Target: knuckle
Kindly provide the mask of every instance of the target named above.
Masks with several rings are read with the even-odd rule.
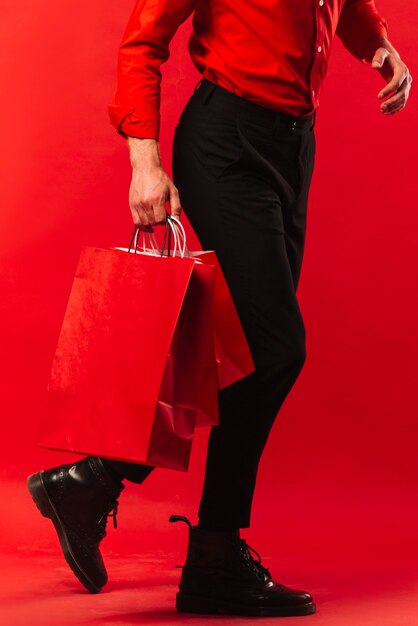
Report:
[[[145,206],[144,205],[143,210],[144,218],[149,219],[153,214],[153,208],[152,204],[149,204]]]
[[[132,207],[136,210],[141,210],[142,207],[144,203],[144,197],[139,195],[135,197],[132,202]]]
[[[165,208],[166,207],[162,206],[155,210],[154,209],[153,218],[153,219],[158,220],[162,219],[163,217],[165,220],[166,212]]]
[[[140,209],[138,213],[141,225],[147,224],[148,222],[148,216],[145,210],[144,209]]]
[[[145,208],[143,209],[148,209],[153,203],[155,201],[154,196],[150,195],[146,195],[141,198],[141,207]]]

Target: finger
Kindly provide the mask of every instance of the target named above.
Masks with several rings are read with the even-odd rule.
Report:
[[[169,198],[170,210],[171,215],[179,219],[182,209],[178,189],[173,185],[171,185],[170,188]]]
[[[140,202],[141,207],[144,211],[146,215],[146,223],[149,225],[155,225],[161,223],[165,220],[165,204],[167,192],[160,189],[151,194],[145,199]]]
[[[378,95],[378,99],[383,99],[389,95],[393,93],[398,91],[402,84],[405,79],[405,75],[402,73],[398,74],[395,74],[391,81],[381,91]]]
[[[384,48],[378,48],[378,50],[376,51],[371,63],[372,67],[377,69],[382,67],[385,61],[389,54],[390,54],[388,50]]]
[[[149,226],[149,222],[143,205],[137,201],[130,204],[130,208],[134,224],[140,228],[144,228],[144,226]]]
[[[166,194],[159,197],[154,201],[153,206],[153,212],[151,217],[150,215],[150,219],[154,225],[158,224],[162,224],[166,222],[166,217],[167,211],[166,213],[165,205],[168,194],[167,192]]]
[[[147,232],[153,232],[153,221],[150,217],[150,208],[151,207],[147,206],[147,211],[143,206],[139,205],[137,208],[138,222],[137,220],[136,224],[139,228]]]
[[[395,110],[399,110],[405,106],[408,97],[409,91],[409,84],[406,79],[396,94],[387,100],[381,105],[381,109],[383,113],[392,112]]]
[[[136,226],[139,226],[140,222],[141,222],[139,214],[137,209],[136,206],[132,205],[131,204],[130,209],[131,213],[133,222]]]
[[[382,113],[395,113],[399,111],[405,107],[407,99],[406,91],[402,91],[391,98],[384,103],[381,107]]]
[[[378,99],[383,99],[393,92],[398,90],[405,79],[407,78],[408,72],[406,65],[392,55],[387,58],[387,62],[384,68],[380,68],[380,72],[387,83],[383,88],[378,95]]]

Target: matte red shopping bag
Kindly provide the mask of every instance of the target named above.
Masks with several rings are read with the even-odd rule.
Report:
[[[49,382],[47,407],[40,425],[37,442],[39,446],[179,469],[187,469],[196,416],[199,385],[206,356],[212,310],[211,305],[216,269],[191,257],[161,256],[149,254],[129,254],[120,250],[84,247],[82,251],[60,335]],[[169,347],[175,363],[178,359],[175,346],[183,355],[188,352],[188,358],[182,362],[183,375],[189,385],[169,386]]]

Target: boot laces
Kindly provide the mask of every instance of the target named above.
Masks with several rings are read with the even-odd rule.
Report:
[[[266,567],[261,564],[261,557],[255,549],[248,545],[244,539],[240,539],[240,552],[243,558],[243,561],[246,566],[264,580],[271,577],[270,571]],[[257,558],[257,560],[253,557],[251,553],[254,553]]]
[[[113,518],[113,524],[114,528],[117,528],[117,515],[119,502],[115,499],[105,511],[99,520],[97,526],[98,527],[97,534],[97,541],[100,542],[106,535],[106,527],[109,516]]]

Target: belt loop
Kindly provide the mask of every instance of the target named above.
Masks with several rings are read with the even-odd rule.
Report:
[[[215,84],[211,82],[206,80],[207,89],[207,93],[203,96],[202,104],[206,105],[212,95],[217,88],[217,84]]]
[[[317,114],[316,108],[313,113],[312,120],[312,125],[311,130],[313,130],[315,126],[316,120],[316,112]]]

